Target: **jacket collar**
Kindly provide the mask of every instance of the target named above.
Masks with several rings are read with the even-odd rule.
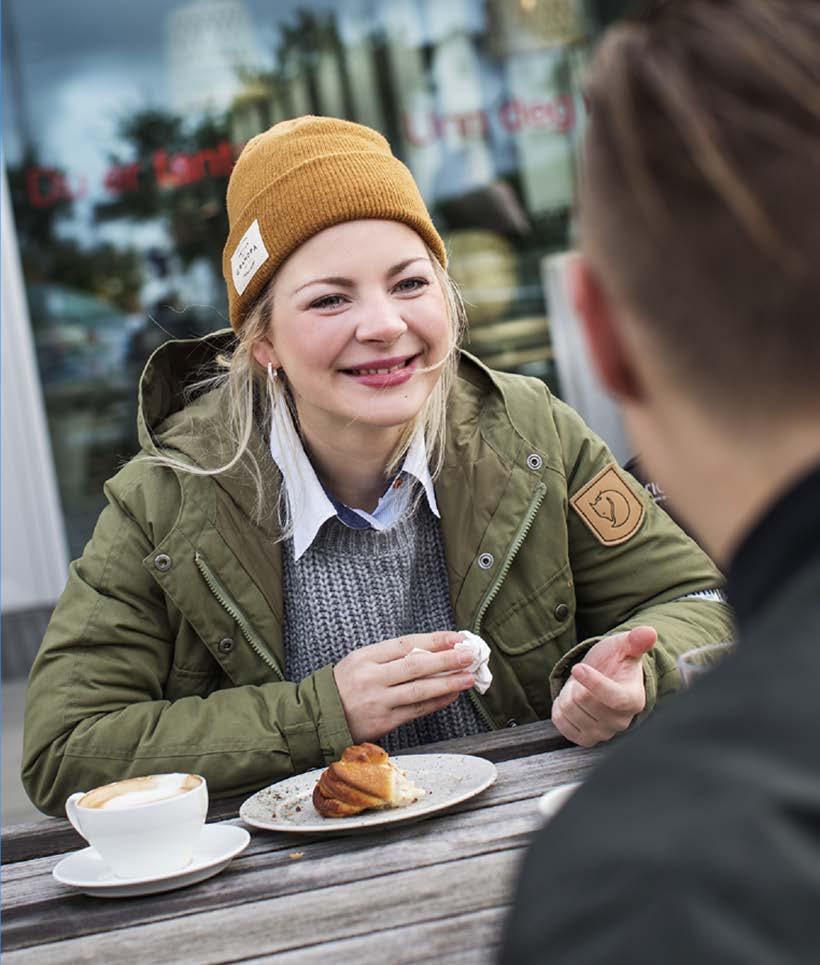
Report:
[[[530,491],[533,473],[516,474],[529,450],[524,431],[511,418],[506,381],[511,377],[491,371],[466,352],[462,352],[458,376],[448,406],[448,427],[444,467],[435,484],[435,497],[441,514],[452,596],[454,604],[508,487]],[[205,376],[217,374],[216,356],[231,351],[236,339],[232,331],[226,330],[196,340],[167,342],[150,357],[140,384],[139,434],[143,449],[155,454],[158,447],[200,467],[211,468],[230,462],[235,445],[229,441],[225,387],[206,392],[186,406],[184,390]],[[251,430],[247,456],[233,469],[212,477],[249,518],[256,518],[264,535],[273,539],[279,535],[277,504],[281,475],[271,456],[268,440],[256,425]],[[543,418],[543,404],[533,388],[532,408]],[[261,513],[256,513],[260,490],[253,464],[263,479],[271,482],[261,487]],[[541,453],[547,463],[556,454]]]
[[[820,495],[820,464],[795,480],[773,499],[768,508],[750,529],[737,549],[728,569],[727,582],[728,597],[742,632],[748,631],[757,615],[808,562],[817,558],[820,541],[820,521],[817,514],[817,506]]]
[[[223,330],[199,339],[167,342],[155,351],[149,360],[140,381],[139,396],[138,432],[142,448],[150,454],[165,453],[202,468],[211,469],[231,462],[237,445],[232,440],[227,417],[227,388],[223,385],[209,392],[205,386],[200,395],[189,402],[189,394],[196,394],[197,383],[221,373],[217,358],[233,350],[236,340],[232,330]],[[252,427],[246,455],[231,469],[211,477],[259,527],[266,536],[274,539],[280,532],[277,509],[280,474],[271,457],[267,441],[255,422]],[[271,484],[258,486],[259,479]]]
[[[546,391],[542,383],[492,371],[463,351],[457,381],[449,403],[445,465],[435,484],[440,508],[451,599],[457,620],[466,627],[466,617],[473,618],[488,590],[497,579],[501,567],[514,542],[528,505],[535,499],[548,468],[561,466],[561,453],[548,453],[536,447],[527,438],[543,438],[548,415],[545,403]],[[514,412],[528,412],[535,425],[518,426]],[[528,456],[538,453],[537,470],[527,464]],[[473,565],[484,554],[492,563],[485,567]],[[510,405],[512,391],[520,404]]]

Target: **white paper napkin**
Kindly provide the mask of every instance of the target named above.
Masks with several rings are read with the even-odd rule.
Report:
[[[481,694],[485,694],[493,679],[488,664],[491,651],[488,645],[477,635],[469,631],[459,631],[465,638],[454,645],[455,650],[466,650],[470,652],[473,658],[471,664],[461,669],[442,673],[434,676],[445,676],[453,673],[470,672],[475,676],[475,689]],[[419,648],[414,648],[413,652],[424,652]]]

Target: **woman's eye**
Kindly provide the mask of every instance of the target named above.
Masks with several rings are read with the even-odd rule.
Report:
[[[429,281],[423,278],[412,278],[404,279],[395,286],[394,290],[400,292],[409,292],[418,291],[430,285]]]
[[[310,308],[324,309],[325,308],[335,308],[343,304],[343,298],[339,295],[334,294],[323,296],[310,304]]]

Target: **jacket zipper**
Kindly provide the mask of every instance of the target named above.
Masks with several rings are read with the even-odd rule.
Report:
[[[239,606],[231,599],[226,590],[202,557],[196,551],[195,562],[214,597],[238,625],[245,639],[252,649],[265,664],[274,671],[280,681],[284,681],[284,676],[278,664],[252,627]]]
[[[480,635],[480,627],[483,617],[496,595],[530,529],[534,519],[546,494],[547,488],[544,483],[539,482],[525,517],[515,535],[509,551],[502,564],[494,581],[488,589],[481,602],[473,626],[473,631],[476,635]],[[474,705],[482,718],[492,730],[499,729],[473,689],[469,690],[469,695]]]

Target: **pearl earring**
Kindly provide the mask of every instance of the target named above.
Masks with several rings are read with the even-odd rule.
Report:
[[[272,397],[272,402],[275,407],[277,403],[277,397],[280,387],[278,370],[273,367],[270,361],[267,364],[267,374],[270,385],[270,389]]]

